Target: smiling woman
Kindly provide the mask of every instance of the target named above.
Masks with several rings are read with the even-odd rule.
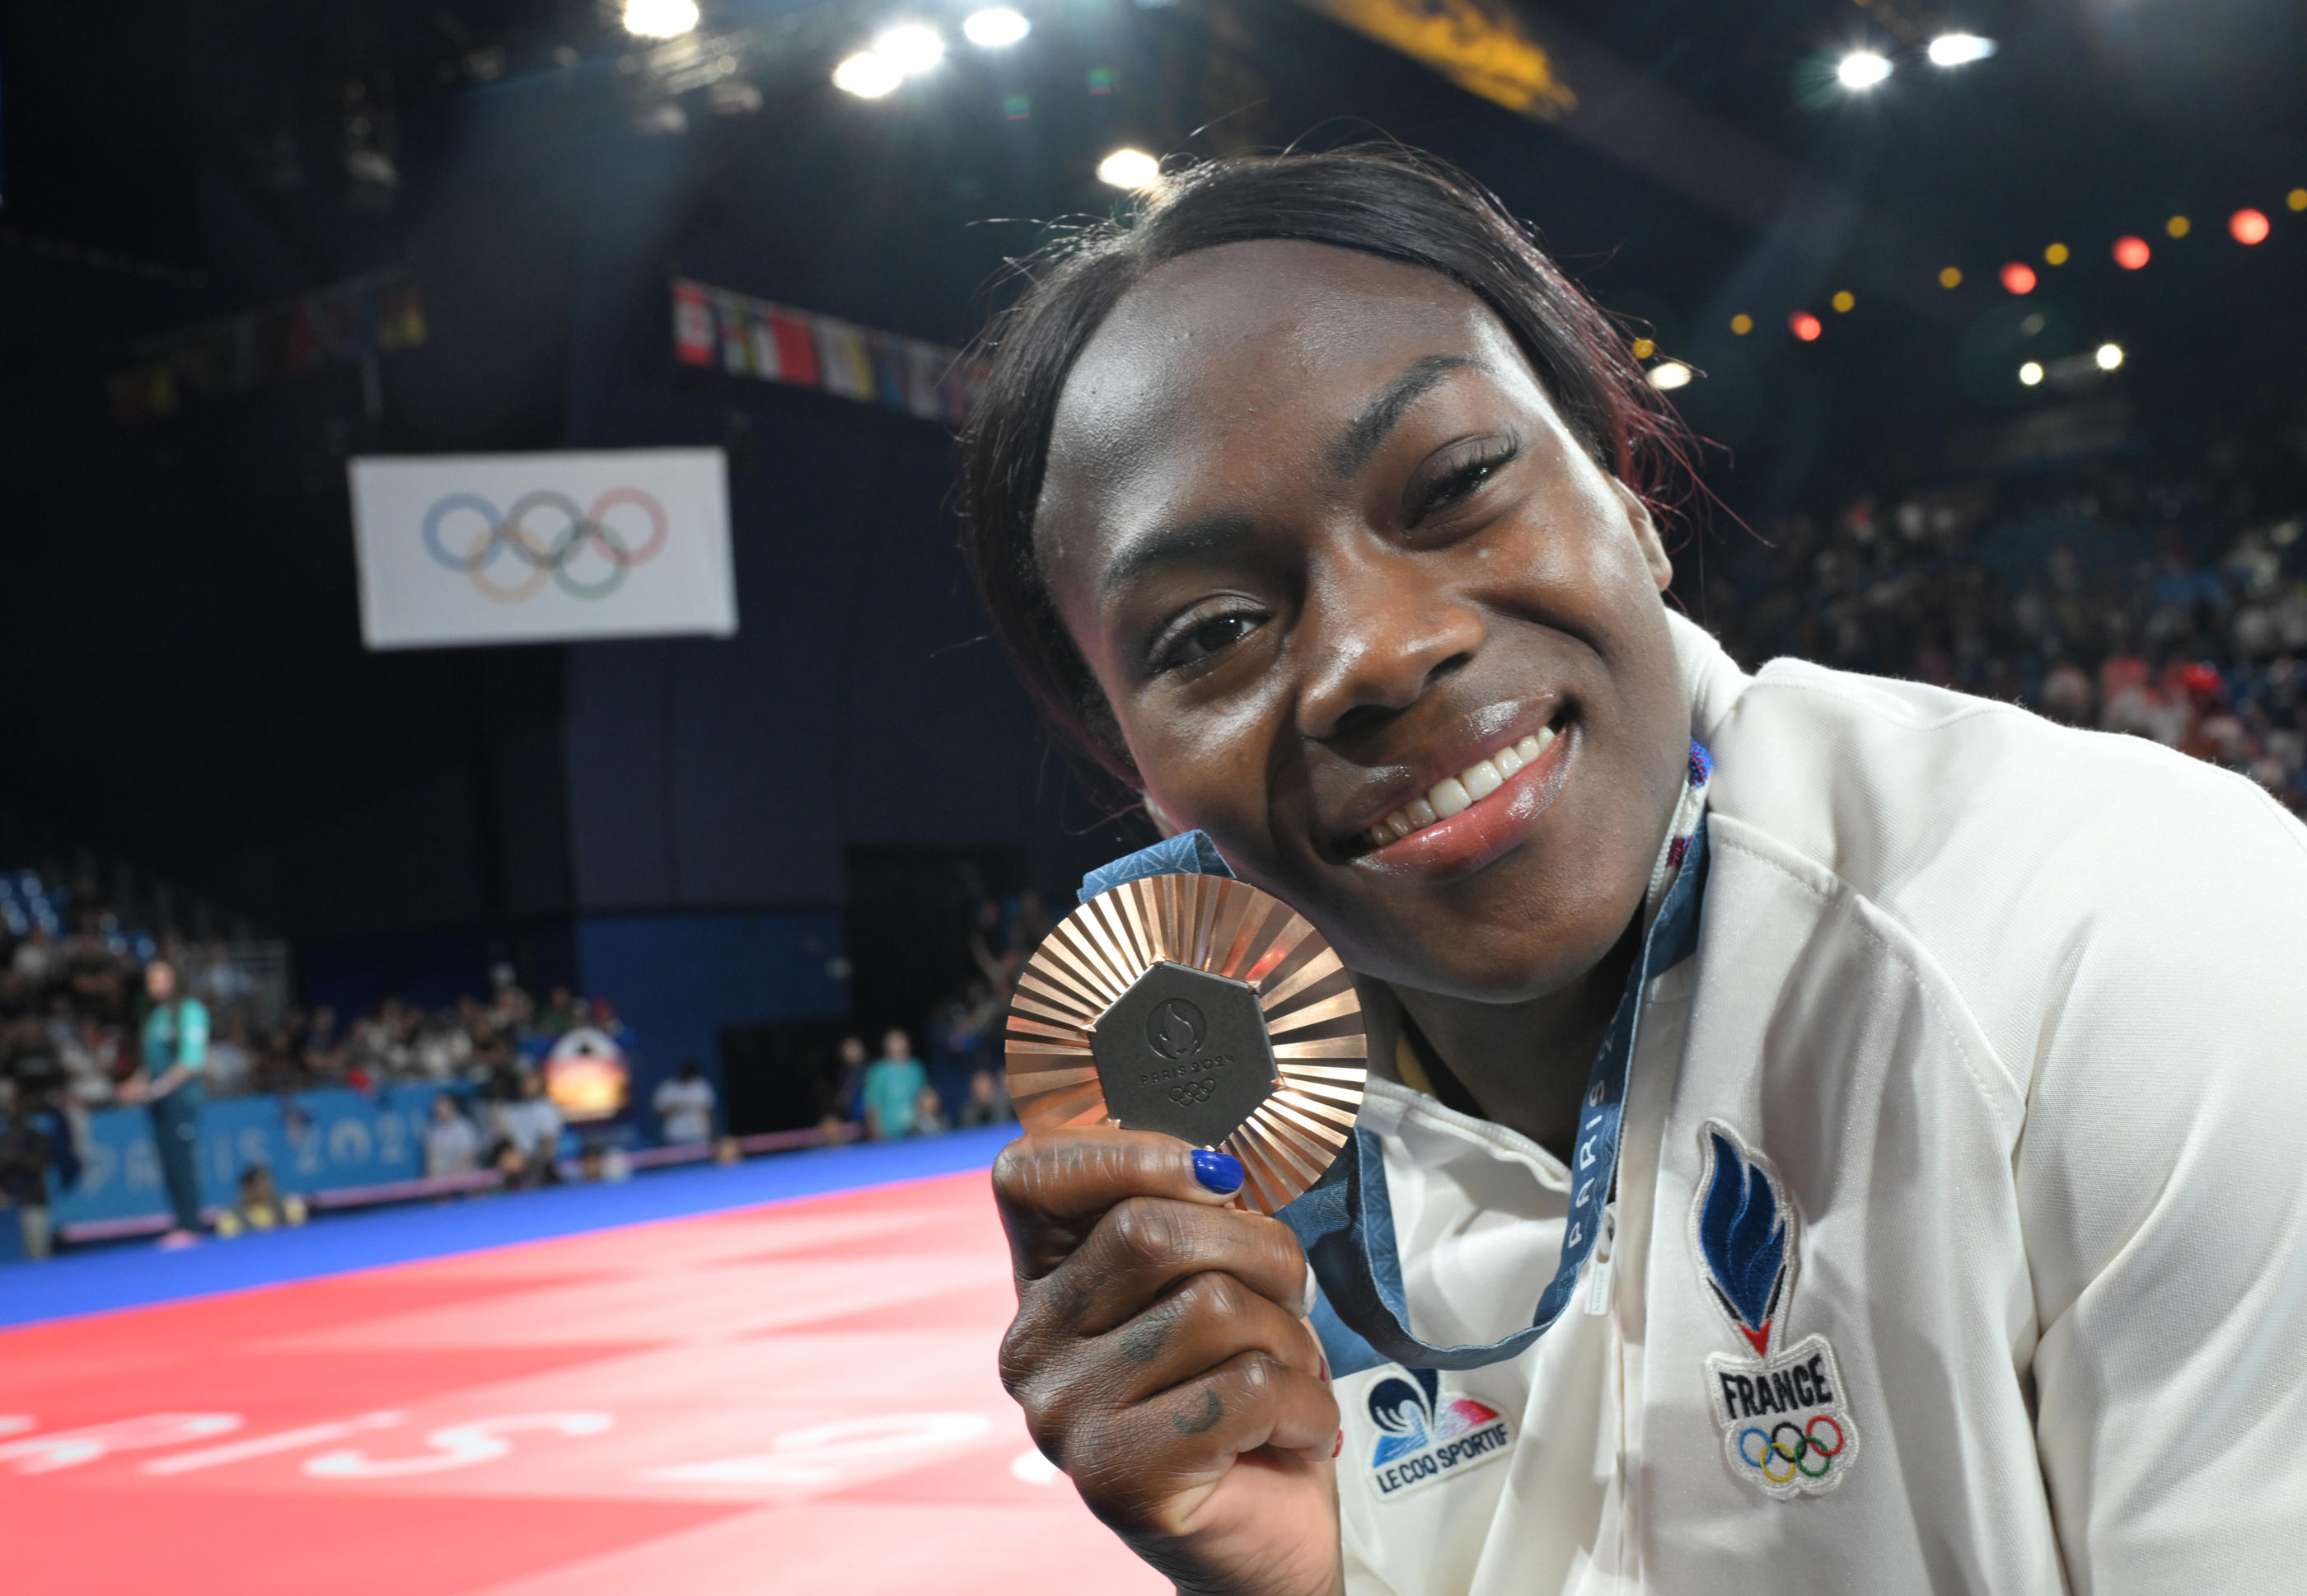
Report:
[[[2306,836],[2248,784],[2129,741],[2058,728],[2011,707],[1780,661],[1751,678],[1661,597],[1673,574],[1654,512],[1688,490],[1682,431],[1609,322],[1479,188],[1393,150],[1220,162],[1169,176],[1132,220],[1073,240],[989,338],[993,371],[966,443],[967,550],[998,633],[1054,725],[1225,867],[1285,899],[1331,940],[1359,984],[1372,1072],[1355,1139],[1320,1186],[1270,1219],[1239,1207],[1234,1161],[1155,1135],[1102,1128],[1029,1135],[996,1168],[1019,1296],[1001,1367],[1040,1444],[1103,1518],[1184,1592],[1266,1596],[1714,1590],[1748,1582],[1898,1592],[2174,1587],[2208,1560],[2253,1570],[2223,1589],[2277,1589],[2307,1550],[2307,1472],[2284,1438],[2307,1426],[2307,1183],[2280,1127],[2304,1117]],[[2260,1417],[2174,1478],[2157,1440],[2208,1404]]]

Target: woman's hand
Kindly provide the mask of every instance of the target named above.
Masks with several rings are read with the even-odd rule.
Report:
[[[1333,1596],[1343,1589],[1334,1464],[1340,1420],[1317,1342],[1302,1316],[1311,1299],[1309,1273],[1294,1235],[1279,1221],[1225,1206],[1241,1180],[1235,1162],[1154,1133],[1091,1129],[1026,1137],[1008,1146],[995,1166],[994,1186],[1011,1246],[1019,1310],[1001,1346],[1001,1373],[1042,1451],[1068,1473],[1090,1509],[1183,1592],[1218,1596]]]

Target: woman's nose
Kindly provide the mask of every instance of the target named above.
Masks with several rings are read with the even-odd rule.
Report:
[[[1299,726],[1303,736],[1325,741],[1352,733],[1359,723],[1389,716],[1417,702],[1429,686],[1463,665],[1482,644],[1486,630],[1479,610],[1437,583],[1415,556],[1391,552],[1332,562],[1309,588],[1299,626],[1306,674],[1299,697]]]

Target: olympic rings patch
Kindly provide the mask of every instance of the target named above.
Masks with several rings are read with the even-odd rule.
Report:
[[[1741,1431],[1737,1444],[1742,1460],[1775,1484],[1789,1484],[1797,1473],[1813,1480],[1824,1478],[1835,1457],[1846,1449],[1846,1438],[1841,1426],[1831,1414],[1820,1413],[1800,1429],[1789,1421],[1779,1421],[1766,1433],[1762,1428],[1750,1426]],[[1818,1426],[1830,1426],[1833,1440],[1830,1447],[1820,1437]],[[1816,1467],[1809,1466],[1812,1458],[1816,1458]]]
[[[573,598],[604,600],[623,585],[630,570],[656,557],[669,537],[669,518],[657,500],[637,488],[610,489],[584,509],[565,494],[544,489],[523,495],[502,517],[491,501],[473,493],[450,493],[434,503],[423,519],[423,538],[427,553],[442,567],[467,577],[482,595],[501,604],[517,604],[533,597],[550,581]]]
[[[1839,1484],[1857,1459],[1859,1437],[1831,1346],[1822,1335],[1814,1334],[1769,1359],[1753,1360],[1711,1354],[1705,1361],[1712,1404],[1733,1472],[1780,1499],[1822,1493]]]

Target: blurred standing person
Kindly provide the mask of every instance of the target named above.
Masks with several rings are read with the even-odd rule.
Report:
[[[988,1126],[1013,1121],[1016,1115],[1002,1077],[991,1068],[979,1068],[970,1077],[968,1094],[957,1120],[958,1126],[965,1128]]]
[[[708,1142],[712,1137],[716,1095],[698,1061],[690,1059],[682,1062],[676,1078],[658,1085],[651,1103],[660,1119],[664,1141],[670,1146]]]
[[[436,1094],[424,1138],[426,1178],[433,1179],[473,1173],[479,1166],[483,1149],[479,1133],[451,1093]]]
[[[0,1077],[0,1199],[16,1210],[23,1257],[35,1261],[49,1257],[52,1241],[47,1172],[52,1164],[55,1137],[30,1094],[10,1079]]]
[[[865,1069],[863,1082],[863,1115],[869,1139],[891,1140],[904,1138],[913,1132],[920,1093],[929,1084],[925,1067],[913,1056],[910,1037],[904,1030],[892,1028],[885,1034],[883,1055]]]
[[[916,1095],[912,1134],[920,1137],[940,1136],[949,1129],[941,1097],[934,1086],[924,1084]]]
[[[496,1128],[504,1146],[518,1153],[521,1170],[520,1185],[545,1184],[558,1178],[555,1163],[564,1123],[561,1111],[545,1094],[543,1075],[531,1069],[519,1073],[517,1094],[511,1101],[499,1103],[495,1111]]]
[[[832,1108],[834,1117],[842,1120],[862,1120],[864,1083],[870,1060],[866,1047],[861,1037],[849,1034],[839,1043],[838,1051],[841,1071]]]
[[[151,1006],[143,1025],[141,1067],[119,1092],[123,1101],[148,1104],[154,1142],[174,1219],[173,1227],[161,1238],[160,1246],[169,1250],[190,1246],[199,1240],[200,1201],[197,1160],[199,1124],[209,1028],[208,1010],[200,1000],[180,992],[174,965],[157,958],[145,967],[144,984]]]

